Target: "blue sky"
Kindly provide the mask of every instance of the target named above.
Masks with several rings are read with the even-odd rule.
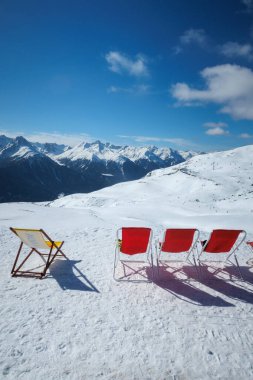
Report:
[[[253,0],[176,0],[87,0],[73,1],[0,0],[0,132],[12,136],[22,134],[33,140],[63,142],[72,145],[80,141],[99,139],[119,144],[170,146],[177,149],[209,150],[226,149],[253,143]]]

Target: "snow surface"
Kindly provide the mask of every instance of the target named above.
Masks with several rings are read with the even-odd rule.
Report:
[[[190,161],[168,169],[157,170],[141,180],[120,184],[89,194],[77,194],[59,199],[53,202],[34,203],[12,203],[0,205],[0,233],[1,239],[0,294],[2,305],[0,312],[0,379],[69,379],[73,380],[94,379],[148,379],[152,380],[225,379],[251,379],[253,375],[253,360],[252,356],[253,340],[253,252],[242,246],[238,255],[245,281],[241,282],[234,268],[227,268],[214,277],[212,270],[204,271],[202,279],[198,280],[194,269],[185,265],[175,274],[172,269],[161,268],[160,276],[151,283],[116,283],[112,277],[116,228],[123,226],[150,226],[154,232],[154,240],[161,237],[165,227],[198,227],[201,232],[201,239],[205,239],[213,228],[243,228],[248,232],[248,239],[253,239],[252,203],[252,170],[253,146],[248,146],[237,150],[194,157]],[[54,238],[65,240],[64,251],[70,260],[57,259],[45,279],[11,278],[10,272],[18,246],[18,238],[9,231],[8,226],[43,228]],[[142,272],[146,278],[150,278],[149,268]],[[37,266],[36,256],[32,266]]]

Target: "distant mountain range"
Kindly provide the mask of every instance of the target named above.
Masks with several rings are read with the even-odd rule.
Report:
[[[227,151],[208,153],[204,155],[198,155],[189,160],[178,165],[153,171],[139,181],[118,184],[110,188],[101,190],[90,194],[73,194],[48,203],[48,206],[83,209],[88,208],[92,210],[92,214],[102,219],[114,215],[122,219],[128,217],[132,221],[145,220],[146,225],[164,225],[168,224],[175,227],[179,225],[186,226],[192,224],[205,230],[215,228],[236,228],[241,229],[248,225],[249,233],[253,232],[252,224],[253,206],[253,145],[249,145]],[[99,213],[102,207],[103,212]]]
[[[56,199],[60,195],[91,192],[120,182],[138,179],[144,176],[149,172],[156,169],[168,167],[182,162],[196,155],[196,152],[180,152],[169,148],[145,147],[118,146],[98,141],[90,143],[82,143],[74,147],[52,143],[32,143],[21,136],[14,138],[10,138],[3,135],[0,138],[0,202],[21,201],[40,201]]]

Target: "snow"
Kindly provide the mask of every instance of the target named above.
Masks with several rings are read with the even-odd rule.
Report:
[[[198,152],[200,153],[191,150],[189,151],[181,151],[180,149],[179,154],[186,160],[187,160],[199,154],[206,154],[203,152]]]
[[[14,153],[12,155],[13,158],[26,158],[35,157],[33,156],[37,155],[37,153],[33,153],[35,152],[29,148],[30,147],[25,146],[21,147]]]
[[[83,160],[100,161],[98,160],[107,161],[113,161],[123,164],[127,159],[135,162],[142,159],[151,160],[149,161],[161,163],[161,161],[165,160],[176,155],[181,156],[176,152],[171,149],[167,148],[146,147],[122,146],[116,146],[108,143],[104,144],[99,141],[96,141],[92,143],[82,143],[78,145],[55,157],[59,161],[67,159],[72,161]],[[187,153],[187,157],[189,156]]]
[[[10,139],[4,136],[0,136],[0,159],[11,159],[9,158],[16,160],[25,159],[29,159],[39,155],[41,156],[41,155],[37,149],[25,139],[21,136],[19,136],[14,139]]]
[[[0,204],[0,234],[1,238],[0,295],[2,302],[0,313],[0,379],[69,379],[73,380],[94,379],[150,379],[154,380],[213,379],[251,379],[253,372],[253,361],[252,357],[253,339],[252,317],[253,307],[253,254],[244,244],[240,250],[238,256],[246,281],[242,282],[233,268],[222,271],[215,279],[211,272],[204,272],[203,278],[198,280],[194,269],[184,265],[180,272],[174,274],[162,268],[161,278],[156,278],[153,283],[116,283],[112,277],[116,229],[122,226],[150,226],[154,233],[154,241],[161,237],[165,227],[198,227],[201,232],[201,239],[206,239],[213,228],[243,228],[248,232],[248,239],[253,239],[252,210],[252,169],[253,147],[249,146],[232,151],[196,156],[187,162],[168,169],[157,170],[141,180],[120,184],[89,194],[76,194],[59,199],[53,202]],[[8,226],[42,228],[53,238],[65,241],[63,250],[70,260],[57,259],[45,279],[11,278],[10,272],[18,246],[18,238],[9,231]],[[150,279],[150,270],[142,272]]]

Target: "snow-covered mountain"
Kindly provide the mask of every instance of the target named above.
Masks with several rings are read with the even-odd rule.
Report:
[[[63,144],[49,143],[43,143],[45,144],[39,143],[35,143],[33,144],[38,150],[38,151],[48,156],[53,159],[59,155],[70,149],[71,149],[71,147]]]
[[[75,192],[77,188],[82,192],[87,183],[74,171],[57,163],[48,156],[42,153],[36,146],[20,136],[14,139],[5,139],[2,135],[0,138],[0,163],[0,202],[17,201],[36,201],[48,199],[55,199],[61,193],[69,194]]]
[[[5,136],[6,135],[0,135],[0,149],[1,149],[6,146],[6,145],[12,141],[13,141],[13,139]]]
[[[180,150],[179,152],[182,157],[186,160],[188,160],[193,157],[200,154],[206,154],[203,152],[196,152],[191,150],[189,151],[182,151]]]
[[[92,143],[83,143],[76,146],[55,157],[58,162],[79,171],[89,179],[89,182],[96,184],[93,190],[120,182],[138,179],[146,175],[149,171],[170,166],[185,161],[182,155],[178,152],[169,148],[145,147],[118,146],[107,143],[103,144],[99,140]]]
[[[95,206],[104,207],[117,207],[118,212],[127,205],[137,218],[139,213],[143,214],[145,210],[149,213],[159,207],[160,202],[164,202],[163,207],[159,209],[166,221],[166,215],[170,211],[177,213],[179,208],[186,215],[191,213],[193,209],[198,211],[200,215],[207,212],[211,214],[222,212],[227,214],[234,213],[253,212],[253,145],[251,145],[228,151],[212,153],[196,156],[187,161],[173,167],[156,170],[147,174],[145,178],[125,184],[121,183],[109,188],[88,194],[75,194],[55,201],[52,205],[64,207],[86,207]],[[146,208],[142,207],[145,202]],[[161,215],[157,216],[161,220]]]
[[[11,139],[7,138],[4,136],[0,136],[0,140],[2,144],[0,142],[0,160],[13,160],[11,161],[26,159],[31,158],[37,156],[42,156],[40,152],[38,151],[34,145],[27,140],[21,136],[16,137],[15,139]]]
[[[55,199],[59,193],[69,194],[69,193],[94,191],[120,182],[138,179],[155,169],[167,167],[185,161],[184,154],[168,148],[118,146],[98,141],[91,143],[82,143],[72,148],[70,146],[48,143],[43,144],[30,142],[21,136],[12,139],[5,136],[0,136],[0,174],[4,180],[4,185],[0,191],[0,201],[30,200],[35,201]],[[52,176],[49,183],[49,174],[51,170]],[[40,192],[43,186],[45,191]],[[17,182],[18,177],[18,186],[14,186]]]
[[[96,141],[92,143],[82,143],[68,150],[56,157],[60,161],[64,160],[77,161],[105,161],[103,162],[113,161],[121,164],[126,161],[129,160],[135,163],[146,161],[162,167],[168,166],[168,164],[172,165],[184,161],[183,154],[169,148],[158,148],[154,146],[146,147],[122,146],[118,146],[108,143],[103,144],[101,141]]]

